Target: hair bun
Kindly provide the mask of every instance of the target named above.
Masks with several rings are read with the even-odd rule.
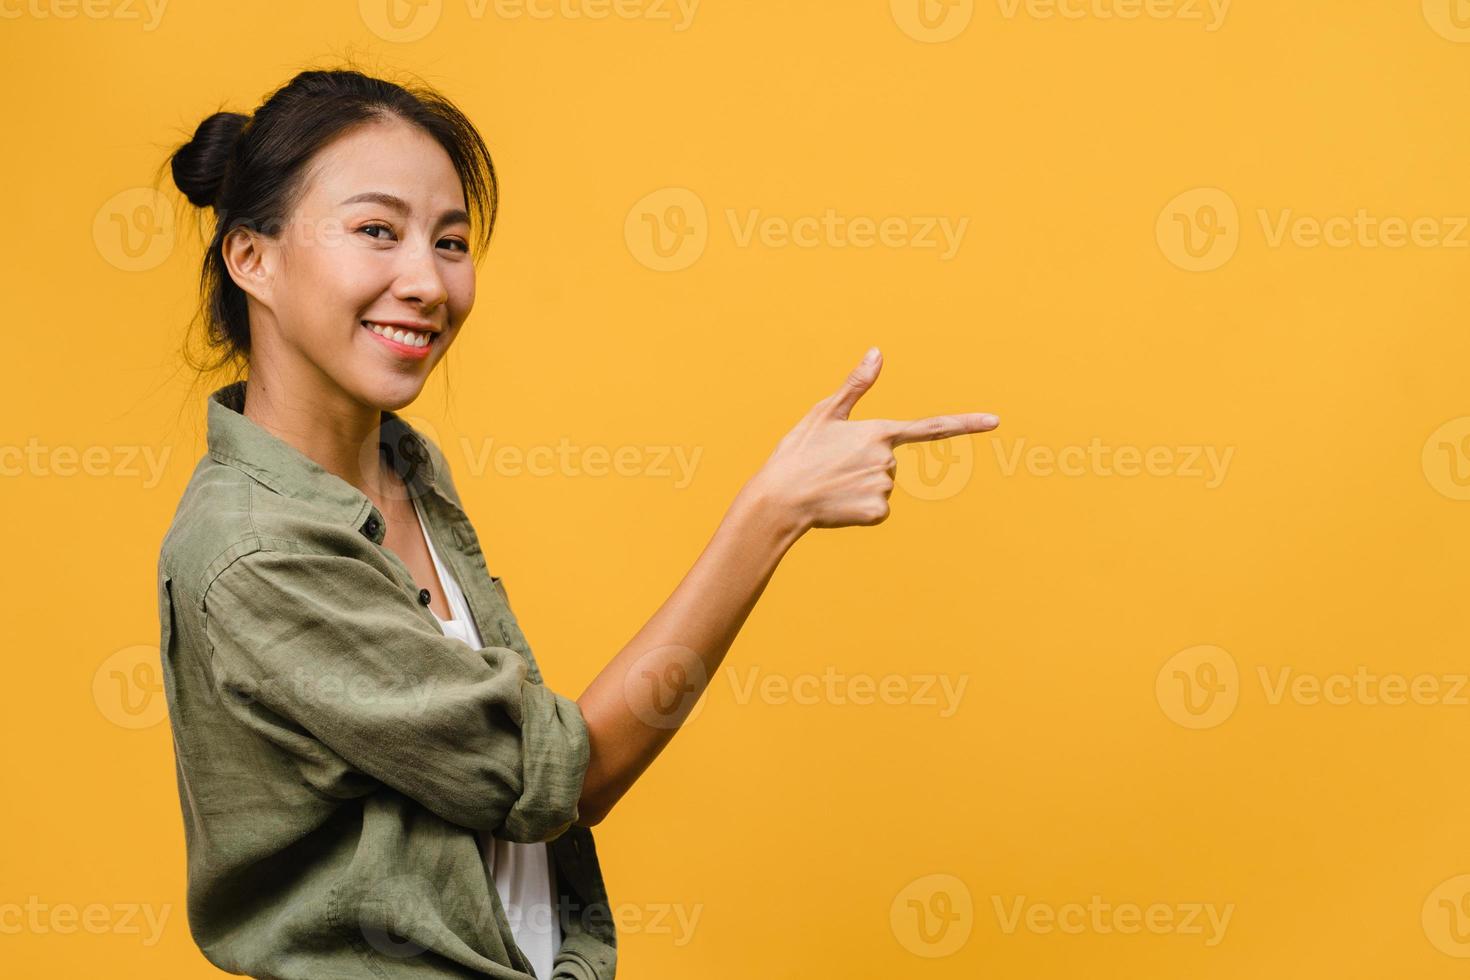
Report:
[[[250,119],[247,115],[230,112],[216,112],[202,121],[196,129],[190,142],[178,148],[171,160],[172,174],[176,185],[193,205],[200,207],[215,207],[235,144]]]

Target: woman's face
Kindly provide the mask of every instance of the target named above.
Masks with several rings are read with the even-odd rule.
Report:
[[[261,273],[251,294],[268,307],[268,314],[252,321],[252,374],[265,362],[285,383],[304,384],[314,377],[333,384],[359,403],[394,411],[415,400],[434,365],[443,357],[474,304],[475,278],[462,185],[447,153],[434,139],[413,126],[394,118],[358,126],[323,149],[310,164],[303,196],[279,238],[261,241]]]

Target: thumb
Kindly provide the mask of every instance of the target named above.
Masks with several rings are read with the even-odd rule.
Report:
[[[832,397],[830,412],[832,417],[845,420],[862,395],[871,388],[880,373],[883,356],[877,347],[871,347],[862,361],[849,375],[837,392]]]

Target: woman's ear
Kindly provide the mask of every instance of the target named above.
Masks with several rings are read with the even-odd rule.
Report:
[[[272,244],[256,231],[243,227],[236,227],[227,233],[221,244],[222,256],[226,268],[232,280],[251,297],[270,307],[270,293],[275,263],[275,250]]]

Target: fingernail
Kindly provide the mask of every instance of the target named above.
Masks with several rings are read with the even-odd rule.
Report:
[[[993,414],[983,414],[982,419],[983,423],[993,427],[999,425],[999,417]]]
[[[878,358],[880,351],[875,345],[868,350],[863,360],[864,365],[874,362]]]

